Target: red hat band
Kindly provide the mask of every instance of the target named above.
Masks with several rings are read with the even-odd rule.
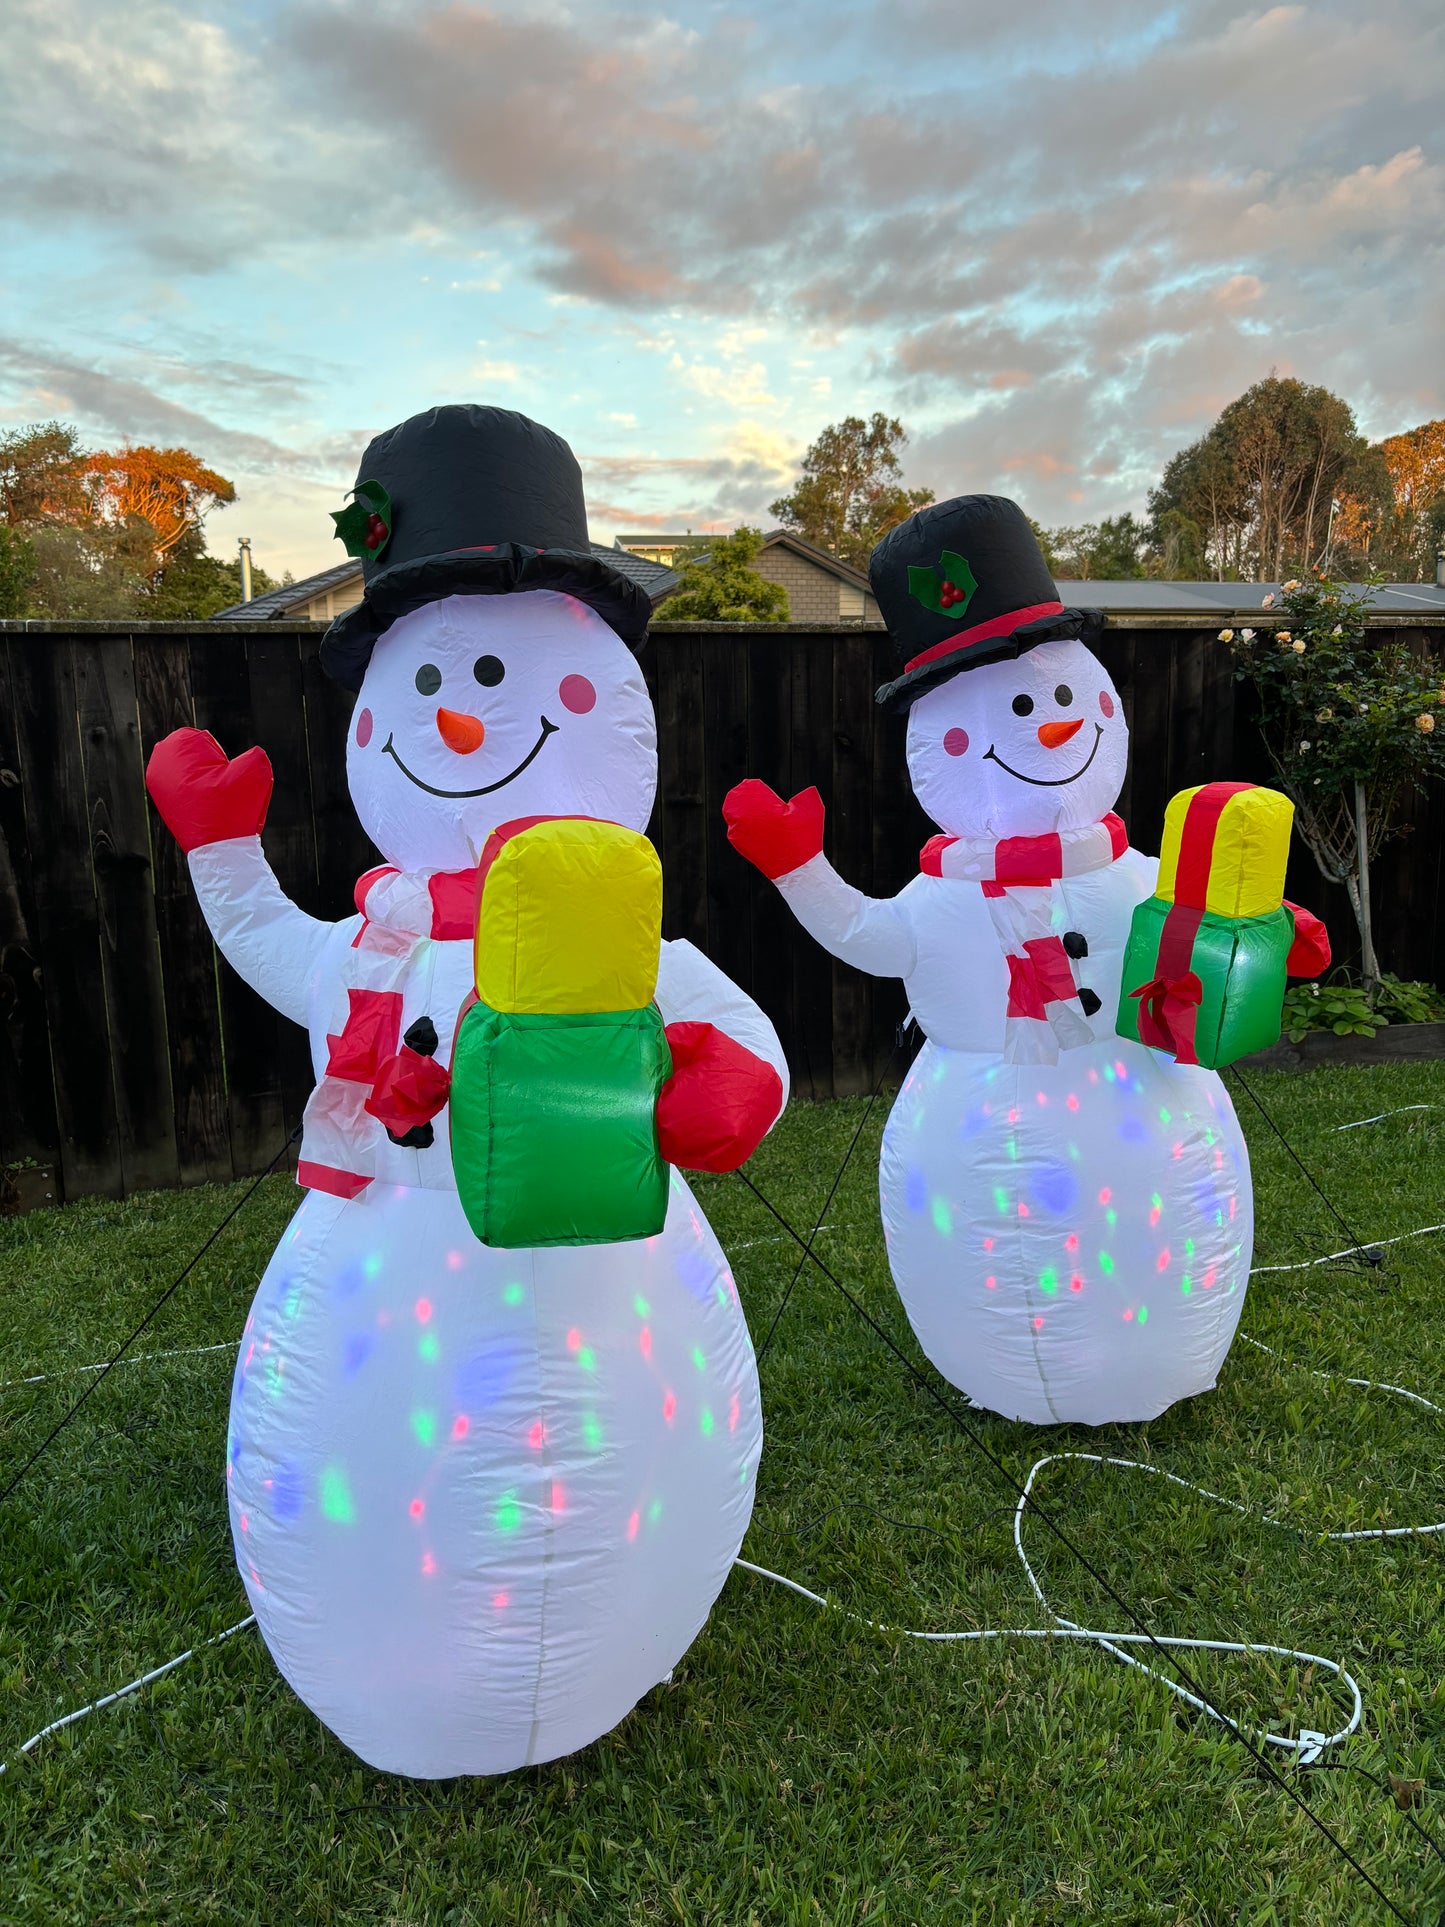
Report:
[[[1037,619],[1063,613],[1063,604],[1058,601],[1047,601],[1004,613],[979,624],[960,630],[905,663],[905,674],[979,642],[1011,634],[1024,625]]]

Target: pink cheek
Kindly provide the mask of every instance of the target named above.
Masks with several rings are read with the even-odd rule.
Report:
[[[368,708],[363,708],[358,717],[356,725],[356,741],[359,748],[365,748],[369,743],[373,734],[374,722],[372,714]]]
[[[590,681],[582,675],[573,674],[564,677],[559,686],[559,698],[565,708],[572,713],[580,715],[590,712],[596,704],[596,691]]]
[[[969,746],[969,737],[962,728],[954,727],[947,731],[943,740],[943,746],[947,754],[953,757],[959,757],[966,753]]]
[[[1101,691],[1099,698],[1099,705],[1105,719],[1112,719],[1115,713],[1115,704],[1111,695],[1106,691]]]

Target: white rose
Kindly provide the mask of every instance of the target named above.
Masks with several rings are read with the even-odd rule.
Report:
[[[1244,628],[1239,632],[1241,641],[1249,641],[1253,639],[1256,632],[1251,628]]]
[[[1264,596],[1261,606],[1266,609],[1273,607],[1276,599],[1274,593],[1270,592]]]

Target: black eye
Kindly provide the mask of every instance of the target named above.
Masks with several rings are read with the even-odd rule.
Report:
[[[419,693],[425,696],[431,696],[437,693],[441,686],[442,680],[441,672],[436,666],[428,663],[421,666],[416,673],[415,685]]]
[[[1073,701],[1073,694],[1067,685],[1061,684],[1055,688],[1054,696],[1056,701],[1060,706],[1068,707]]]
[[[485,687],[494,687],[504,679],[505,667],[501,660],[493,655],[486,655],[475,661],[473,673],[478,683]]]
[[[1033,698],[1021,693],[1013,699],[1012,706],[1013,712],[1020,717],[1027,716],[1032,713],[1034,706]]]

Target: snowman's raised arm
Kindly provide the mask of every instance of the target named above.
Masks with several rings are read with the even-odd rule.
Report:
[[[660,1149],[667,1161],[688,1169],[721,1172],[735,1169],[749,1157],[785,1109],[789,1081],[785,1056],[774,1028],[759,1007],[713,963],[686,940],[661,945],[656,995],[673,1060],[673,1070],[659,1098],[657,1117]]]
[[[307,915],[286,896],[263,853],[260,836],[272,790],[272,768],[264,751],[256,747],[230,761],[208,732],[183,728],[158,743],[147,765],[146,785],[161,816],[185,852],[201,908],[215,942],[237,973],[282,1014],[303,1026],[307,1022],[309,990],[313,970],[334,926]]]
[[[764,783],[752,778],[729,792],[722,807],[733,846],[774,882],[802,926],[833,955],[873,975],[907,977],[916,962],[916,942],[911,926],[892,900],[872,899],[841,878],[822,853],[824,805],[816,788],[801,793],[786,804]]]

